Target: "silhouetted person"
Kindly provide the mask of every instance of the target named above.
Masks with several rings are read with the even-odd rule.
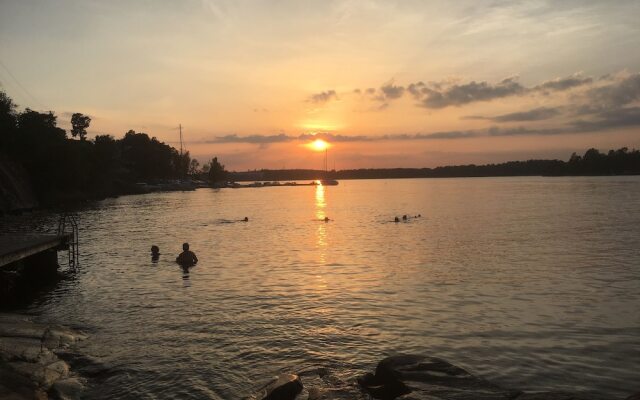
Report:
[[[324,220],[325,223],[330,221],[331,220],[327,217],[325,217]]]
[[[400,222],[400,219],[396,216],[394,220],[394,222],[397,222],[395,223]]]
[[[249,220],[248,217],[244,217],[243,221],[246,222],[250,221]]]
[[[402,219],[404,220],[402,221],[407,221],[408,218],[407,215],[403,215]]]
[[[176,258],[176,262],[182,266],[185,267],[191,266],[195,265],[198,261],[196,254],[189,250],[189,244],[184,242],[183,247],[183,252]]]
[[[418,214],[418,217],[421,217],[421,214]]]
[[[160,254],[159,247],[155,245],[152,245],[151,248],[151,254],[152,260],[153,262],[158,261]]]

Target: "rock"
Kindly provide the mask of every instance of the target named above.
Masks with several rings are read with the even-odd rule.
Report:
[[[363,389],[375,398],[386,400],[534,400],[605,400],[604,398],[585,393],[547,392],[529,393],[504,388],[471,374],[465,370],[440,359],[417,355],[398,355],[383,359],[378,365],[374,374],[369,373],[358,378],[358,382]],[[640,400],[639,396],[632,397],[626,400]]]
[[[294,400],[298,394],[302,391],[303,387],[302,383],[297,375],[291,374],[282,374],[275,378],[262,389],[257,399],[264,400]]]
[[[85,388],[82,382],[79,378],[66,378],[68,379],[57,380],[53,385],[50,392],[54,397],[60,400],[75,400],[80,399],[85,389]]]
[[[69,365],[58,357],[55,353],[86,336],[82,334],[60,326],[35,323],[25,316],[9,314],[0,314],[0,399],[48,399],[47,391],[51,391],[52,395],[59,399],[76,399],[82,386],[77,379],[69,377],[70,372]]]
[[[359,379],[359,383],[368,393],[377,398],[383,399],[422,400],[451,399],[456,400],[510,400],[518,396],[519,392],[502,388],[483,379],[473,376],[465,370],[440,359],[416,355],[399,355],[386,358],[379,363],[376,369],[375,375],[368,374]]]

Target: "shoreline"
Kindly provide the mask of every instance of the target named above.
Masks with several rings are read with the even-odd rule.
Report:
[[[88,337],[83,333],[60,325],[33,322],[33,317],[22,314],[7,312],[1,312],[0,317],[0,398],[15,399],[79,399],[85,388],[86,379],[77,373],[64,358],[65,352],[71,350],[76,343]]]

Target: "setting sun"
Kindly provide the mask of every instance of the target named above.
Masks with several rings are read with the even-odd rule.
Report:
[[[307,145],[307,146],[316,151],[323,151],[330,147],[330,144],[324,140],[320,139],[317,139]]]

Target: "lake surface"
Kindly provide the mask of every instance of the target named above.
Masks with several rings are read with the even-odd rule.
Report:
[[[115,365],[117,372],[91,389],[90,398],[197,398],[234,399],[249,395],[258,383],[278,373],[312,365],[325,365],[347,380],[373,367],[382,357],[399,351],[437,356],[504,385],[527,390],[585,390],[622,398],[640,389],[640,177],[530,178],[499,178],[342,181],[338,187],[274,187],[255,189],[214,189],[120,197],[96,203],[80,212],[81,271],[26,309],[44,318],[87,329],[92,337],[81,345],[83,351]],[[186,274],[174,261],[185,240],[201,261]],[[152,264],[149,253],[151,244],[161,247],[160,261]],[[423,216],[394,224],[394,216]]]

